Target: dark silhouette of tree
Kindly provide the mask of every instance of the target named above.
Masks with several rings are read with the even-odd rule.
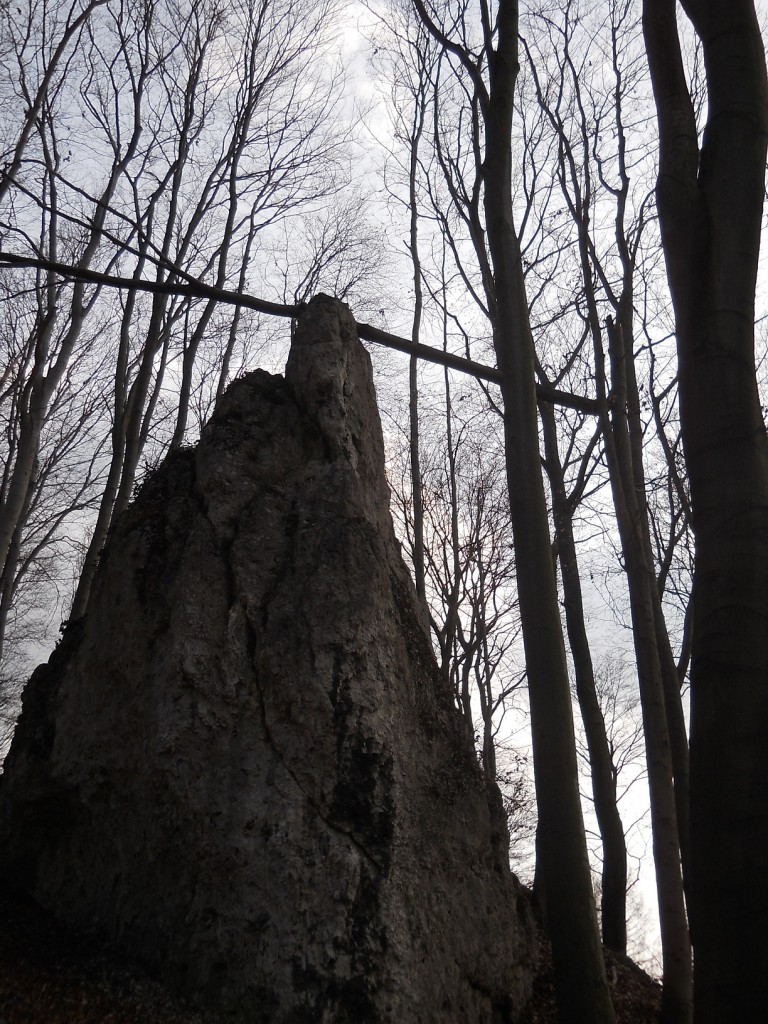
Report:
[[[559,1016],[563,1022],[610,1021],[614,1019],[600,945],[578,787],[578,772],[568,671],[551,553],[548,512],[540,462],[534,367],[535,358],[519,243],[513,224],[511,139],[515,86],[519,69],[517,0],[501,0],[494,12],[484,0],[479,3],[479,46],[472,48],[470,23],[445,9],[414,0],[417,10],[437,41],[463,68],[472,87],[474,115],[482,121],[483,212],[492,281],[486,269],[485,283],[503,399],[506,465],[516,557],[518,593],[527,666],[538,812],[537,865],[543,884],[543,903],[552,940]]]
[[[692,522],[696,542],[691,676],[691,877],[689,907],[695,956],[694,1000],[696,1024],[759,1020],[768,1000],[766,917],[768,913],[768,759],[765,754],[768,739],[768,439],[757,390],[754,343],[755,295],[768,137],[768,93],[764,49],[752,0],[686,0],[682,5],[703,48],[707,94],[707,120],[700,140],[695,108],[682,60],[675,0],[644,0],[644,31],[658,117],[660,143],[657,203],[677,334],[681,431],[690,486]]]

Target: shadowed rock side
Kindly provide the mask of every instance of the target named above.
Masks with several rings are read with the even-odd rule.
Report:
[[[438,673],[390,521],[381,432],[369,362],[346,306],[320,295],[301,317],[284,379],[257,370],[231,385],[196,448],[175,454],[146,482],[104,552],[88,616],[68,629],[60,647],[30,682],[0,791],[0,864],[7,883],[22,886],[71,927],[101,932],[200,1000],[247,1024],[509,1022],[517,1019],[530,989],[532,931],[524,897],[508,868],[505,824],[498,794],[485,788],[448,688]]]

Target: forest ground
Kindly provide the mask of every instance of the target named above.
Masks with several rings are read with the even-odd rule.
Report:
[[[193,1010],[138,967],[129,964],[93,940],[78,939],[59,927],[49,915],[29,901],[0,894],[0,1024],[215,1024],[220,1018]],[[609,954],[607,964],[617,1015],[617,1024],[657,1024],[660,1004],[660,986],[630,960]],[[557,1024],[549,945],[543,940],[534,991],[531,1024]]]

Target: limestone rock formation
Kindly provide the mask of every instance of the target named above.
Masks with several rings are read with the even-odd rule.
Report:
[[[69,628],[55,654],[32,676],[0,789],[0,868],[7,884],[22,885],[69,926],[101,931],[120,947],[229,1019],[256,1024],[436,1024],[516,1021],[530,989],[532,929],[520,887],[508,870],[505,825],[497,791],[486,789],[447,685],[438,673],[392,528],[370,364],[346,307],[321,295],[302,314],[284,379],[257,370],[232,384],[195,449],[175,453],[147,480],[105,549],[87,617]]]

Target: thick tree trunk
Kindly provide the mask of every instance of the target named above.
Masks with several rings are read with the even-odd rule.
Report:
[[[645,0],[644,29],[660,127],[660,164],[657,198],[668,275],[676,315],[682,433],[689,476],[696,550],[691,688],[691,816],[692,866],[690,909],[695,955],[695,1024],[728,1024],[762,1019],[768,999],[768,934],[764,925],[768,912],[768,589],[768,443],[756,383],[754,349],[754,302],[768,135],[768,93],[764,51],[752,0],[687,0],[684,6],[703,45],[708,87],[708,120],[701,149],[680,55],[673,0]]]

